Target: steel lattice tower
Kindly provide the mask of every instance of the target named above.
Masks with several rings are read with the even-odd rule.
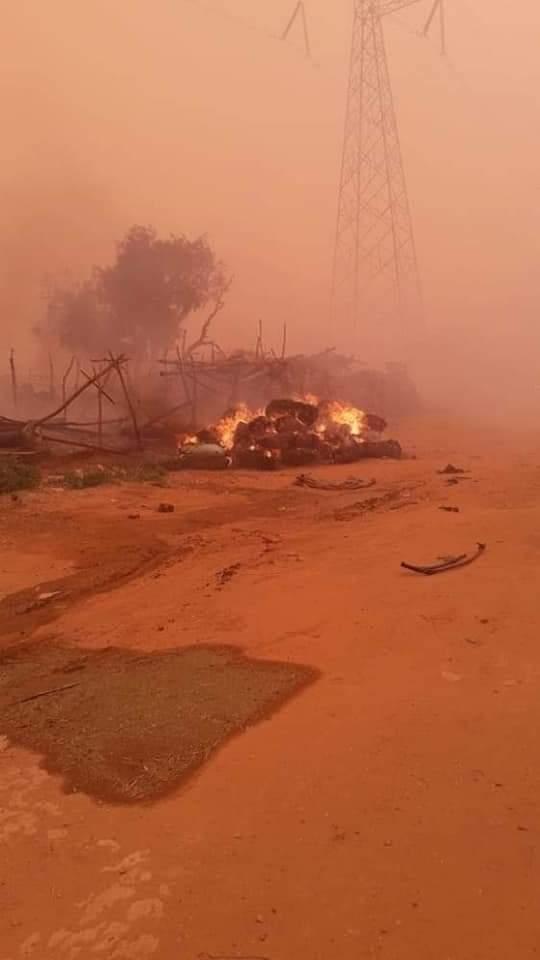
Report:
[[[422,313],[420,282],[415,243],[384,37],[383,21],[385,16],[409,6],[419,0],[354,0],[353,30],[333,269],[333,319],[342,329],[357,330],[363,325],[386,324],[393,329],[411,327],[419,323]]]

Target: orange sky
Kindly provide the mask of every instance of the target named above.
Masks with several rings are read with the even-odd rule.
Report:
[[[0,175],[5,214],[1,244],[2,350],[39,320],[39,286],[45,274],[75,276],[110,257],[116,240],[132,222],[152,223],[162,232],[207,233],[236,278],[229,308],[222,316],[220,339],[230,344],[252,334],[259,315],[277,343],[282,320],[289,320],[292,349],[317,347],[344,338],[345,331],[327,331],[326,320],[352,0],[306,0],[316,67],[303,59],[300,35],[286,46],[271,37],[285,25],[293,0],[94,0],[88,4],[67,0],[20,0],[3,11],[0,65],[4,149]],[[504,344],[509,336],[533,344],[540,300],[538,210],[540,128],[536,120],[540,64],[537,52],[540,12],[536,0],[523,0],[517,7],[504,0],[447,0],[450,60],[441,62],[435,45],[415,36],[430,5],[422,0],[387,26],[388,44],[431,330],[472,329],[484,336],[493,323]]]

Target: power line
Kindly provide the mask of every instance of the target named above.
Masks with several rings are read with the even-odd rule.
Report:
[[[297,20],[300,20],[302,24],[306,56],[311,60],[311,50],[306,9],[303,0],[298,0],[298,1],[289,20],[281,37],[282,40],[286,40],[288,37]]]
[[[261,26],[255,19],[234,13],[222,7],[218,8],[202,0],[183,0],[184,4],[198,8],[206,14],[226,21],[240,29],[254,33],[269,40],[276,42],[288,40],[296,20],[300,18],[302,23],[304,43],[304,51],[313,64],[311,56],[311,45],[309,35],[307,16],[304,3],[300,2],[296,4],[291,17],[284,32],[278,33]],[[294,48],[297,49],[297,45],[293,44]]]

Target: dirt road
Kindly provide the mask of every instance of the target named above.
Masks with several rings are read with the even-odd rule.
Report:
[[[538,886],[540,669],[538,597],[540,593],[540,448],[536,440],[437,424],[404,426],[403,440],[417,442],[418,460],[362,465],[361,473],[378,481],[368,492],[322,492],[293,487],[294,474],[173,477],[170,490],[125,485],[84,492],[41,490],[0,504],[0,624],[5,652],[29,641],[60,644],[89,656],[110,646],[143,655],[179,648],[239,645],[250,659],[311,668],[313,680],[198,762],[196,772],[154,802],[115,804],[67,785],[63,776],[43,769],[47,756],[22,747],[0,718],[0,960],[92,960],[214,960],[363,960],[523,960],[540,952],[540,922],[535,904]],[[465,570],[425,579],[400,570],[400,560],[422,561],[471,549],[478,540],[489,544],[485,556]],[[450,461],[470,470],[469,478],[452,485],[436,472]],[[138,712],[141,737],[152,725],[151,684]],[[359,470],[327,468],[316,473],[334,481]],[[160,499],[175,504],[174,514],[157,514]]]

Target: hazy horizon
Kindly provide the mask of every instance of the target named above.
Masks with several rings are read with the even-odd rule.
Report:
[[[253,340],[257,318],[263,318],[269,341],[279,342],[283,321],[288,321],[290,350],[348,344],[347,330],[328,330],[328,303],[352,4],[306,0],[314,62],[304,59],[300,31],[285,44],[276,39],[294,6],[291,0],[200,0],[165,0],[151,7],[146,0],[76,6],[64,0],[52,0],[46,6],[23,2],[5,12],[2,57],[2,111],[7,149],[1,173],[6,217],[2,243],[3,352],[12,346],[32,352],[31,329],[41,321],[43,279],[84,277],[94,264],[110,261],[116,243],[132,223],[152,224],[161,233],[206,234],[236,280],[216,335],[227,347]],[[440,58],[435,35],[429,42],[416,35],[431,6],[426,0],[387,20],[386,34],[425,295],[428,332],[426,358],[442,343],[459,368],[460,351],[483,360],[487,350],[497,371],[506,368],[509,347],[534,378],[539,300],[537,208],[539,132],[532,110],[540,74],[536,49],[540,12],[532,0],[522,3],[519,22],[505,2],[447,0],[449,58]],[[369,329],[365,329],[356,347],[369,349]]]

